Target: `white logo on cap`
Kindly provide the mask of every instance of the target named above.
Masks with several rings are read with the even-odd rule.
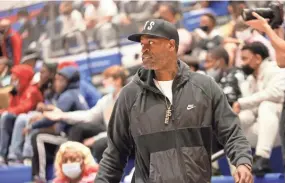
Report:
[[[152,21],[149,23],[149,21],[146,22],[144,26],[144,30],[147,28],[148,30],[151,30],[153,27],[155,23],[154,21]],[[149,26],[148,23],[149,23]],[[147,25],[148,25],[148,26]]]

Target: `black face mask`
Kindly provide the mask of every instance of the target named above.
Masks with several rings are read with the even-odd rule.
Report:
[[[13,88],[10,92],[11,95],[13,96],[17,95],[18,92],[16,88],[14,86]]]
[[[242,70],[246,75],[250,75],[254,73],[254,69],[248,65],[244,65],[243,67],[242,65]]]
[[[204,32],[208,32],[209,30],[209,26],[200,26],[200,29],[204,31]]]

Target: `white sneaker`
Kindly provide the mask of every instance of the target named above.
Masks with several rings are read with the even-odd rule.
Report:
[[[26,166],[32,166],[32,160],[28,158],[26,158],[25,160],[24,158],[23,164]]]
[[[0,166],[5,166],[6,164],[5,160],[1,155],[0,157]]]

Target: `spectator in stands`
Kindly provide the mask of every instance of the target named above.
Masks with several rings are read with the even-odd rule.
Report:
[[[107,146],[107,135],[106,131],[113,107],[118,96],[122,88],[126,83],[128,75],[127,70],[120,66],[112,66],[105,70],[103,73],[104,78],[103,83],[104,87],[108,90],[108,94],[98,101],[97,105],[92,108],[92,109],[84,111],[64,112],[58,109],[54,111],[45,113],[45,117],[51,120],[56,121],[65,121],[70,124],[74,125],[69,132],[69,140],[82,142],[84,139],[84,144],[90,147],[94,145],[93,149],[97,160],[100,161],[102,157],[103,152]],[[84,118],[81,117],[84,116]]]
[[[83,79],[80,79],[80,92],[85,99],[89,107],[90,108],[91,108],[96,105],[96,104],[98,101],[102,96],[100,92],[90,83],[87,81]],[[60,70],[64,68],[65,67],[71,66],[77,68],[78,68],[78,65],[74,62],[63,62],[58,65],[58,70]]]
[[[73,2],[71,1],[62,1],[60,5],[59,10],[61,14],[61,15],[59,18],[62,23],[62,27],[63,25],[61,32],[62,35],[65,35],[71,32],[76,31],[81,31],[85,30],[85,24],[82,15],[78,10],[74,10],[72,4],[73,6]]]
[[[119,14],[120,23],[123,25],[128,25],[132,23],[133,22],[137,23],[140,28],[143,28],[145,21],[149,19],[153,16],[154,6],[155,8],[156,2],[154,1],[136,1],[130,0],[132,1],[122,1],[120,4],[120,16]]]
[[[22,48],[23,53],[29,46],[32,42],[37,40],[39,37],[39,33],[35,28],[31,20],[30,19],[29,12],[26,10],[20,10],[17,14],[17,22],[20,23],[20,29],[17,31],[20,35],[23,41],[22,46],[23,50]]]
[[[271,154],[272,148],[277,144],[276,139],[278,139],[279,122],[280,114],[281,114],[285,88],[285,74],[284,70],[280,69],[274,61],[269,61],[269,52],[265,45],[259,42],[254,42],[245,45],[242,49],[242,69],[248,76],[245,82],[241,86],[242,98],[238,99],[238,101],[233,104],[233,110],[238,113],[241,121],[241,126],[247,138],[252,146],[256,148],[255,155],[255,162],[253,166],[253,172],[257,175],[262,175],[270,171],[269,159]]]
[[[187,55],[182,55],[184,56],[180,56],[179,59],[180,59],[186,63],[189,67],[192,72],[197,72],[203,74],[205,74],[205,72],[199,69],[199,62],[195,57]]]
[[[3,87],[8,86],[10,83],[11,78],[10,74],[10,70],[9,61],[6,57],[0,57],[0,88]]]
[[[233,36],[234,31],[234,27],[236,23],[236,22],[241,16],[242,10],[246,8],[247,6],[246,2],[244,1],[236,1],[230,0],[228,4],[228,11],[230,15],[231,19],[227,24],[223,25],[219,28],[220,32],[224,38],[225,37]]]
[[[172,3],[160,3],[158,6],[158,10],[155,14],[156,17],[159,18],[163,19],[172,23],[173,23],[178,30],[179,37],[181,41],[179,42],[178,55],[182,55],[189,51],[191,42],[191,33],[186,30],[183,26],[180,20],[180,16],[178,10],[176,10]]]
[[[40,54],[37,50],[33,49],[27,49],[24,53],[24,54],[23,58],[22,58],[20,63],[28,65],[32,67],[35,73],[33,78],[31,82],[33,84],[35,84],[39,82],[40,78],[40,71],[39,73],[40,68],[42,65],[42,61],[40,61]]]
[[[20,63],[22,52],[22,40],[20,35],[11,28],[11,24],[10,20],[6,19],[2,19],[1,21],[0,19],[0,42],[1,50],[0,48],[1,53],[0,56],[4,56],[11,60],[13,64],[11,65],[16,65]]]
[[[218,47],[209,51],[204,67],[205,67],[207,75],[211,76],[221,87],[226,96],[228,100],[230,105],[231,105],[238,100],[241,96],[240,86],[245,79],[245,75],[244,74],[240,69],[236,68],[235,67],[231,68],[228,67],[229,61],[229,56],[226,50],[222,47]]]
[[[111,22],[114,16],[117,15],[118,11],[117,7],[113,0],[102,0],[96,1],[88,0],[86,6],[84,14],[84,18],[88,29],[93,28],[97,25],[97,27],[107,22]]]
[[[43,96],[39,90],[38,86],[29,84],[31,81],[34,74],[33,70],[30,66],[22,65],[17,65],[12,68],[11,73],[12,73],[11,80],[12,85],[14,86],[11,92],[11,96],[9,108],[0,110],[1,117],[0,122],[1,127],[0,130],[0,162],[1,164],[5,163],[5,159],[7,155],[9,143],[12,133],[14,124],[16,119],[19,114],[26,113],[36,108],[37,103],[43,100]]]
[[[54,126],[54,129],[50,130],[49,133],[41,132],[32,135],[32,145],[34,154],[32,162],[33,175],[40,178],[45,180],[46,174],[45,175],[46,162],[48,155],[46,154],[52,154],[51,159],[47,160],[53,162],[53,156],[55,152],[57,146],[66,141],[65,137],[69,130],[71,126],[67,123],[63,121],[57,122],[46,118],[42,118],[42,119],[31,124],[25,129],[25,132],[28,133],[32,130],[38,129],[42,129]],[[80,110],[87,110],[88,106],[85,100],[79,91],[79,83],[80,77],[78,69],[74,67],[66,67],[56,72],[54,86],[56,94],[59,95],[57,98],[55,107],[65,112],[75,111]],[[41,146],[44,147],[47,143],[50,148],[37,148]]]
[[[22,132],[32,118],[34,118],[44,107],[43,103],[39,102],[37,106],[37,111],[32,111],[28,113],[23,113],[18,116],[16,121],[15,122],[11,142],[9,149],[8,159],[10,164],[18,163],[22,163],[22,162],[26,165],[30,165],[31,163],[30,161],[33,155],[33,153],[31,145],[31,134],[24,136],[23,137]],[[51,100],[50,95],[52,95],[52,83],[56,72],[57,64],[52,64],[44,63],[41,69],[40,74],[40,80],[38,84],[38,86],[40,90],[44,97],[45,103],[47,104],[51,104]],[[25,144],[22,146],[23,142]]]
[[[55,162],[55,166],[56,178],[53,183],[64,183],[75,182],[94,183],[95,177],[96,177],[96,173],[98,170],[98,166],[95,162],[93,158],[89,148],[88,148],[82,144],[77,142],[68,141],[60,146],[59,150],[56,155]]]
[[[200,28],[194,30],[192,34],[192,46],[191,44],[192,50],[192,55],[197,57],[200,62],[205,61],[206,57],[207,51],[215,47],[220,45],[222,42],[222,37],[218,34],[221,34],[216,30],[215,29],[216,23],[216,19],[214,15],[208,13],[201,16],[200,23]]]

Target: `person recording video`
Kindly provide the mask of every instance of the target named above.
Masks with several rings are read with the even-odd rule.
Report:
[[[263,8],[262,11],[258,11],[258,9],[255,9],[251,10],[245,9],[243,14],[243,18],[246,22],[246,24],[255,29],[265,33],[268,37],[269,38],[272,45],[276,51],[276,60],[279,67],[284,68],[285,68],[285,48],[284,33],[284,29],[279,26],[283,23],[283,6],[280,2],[275,2],[271,4],[271,6],[267,9],[272,9],[271,10],[272,12],[271,14],[269,10],[266,12],[266,8]]]

